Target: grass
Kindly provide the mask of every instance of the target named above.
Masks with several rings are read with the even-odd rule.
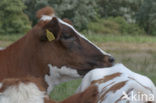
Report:
[[[13,42],[22,37],[24,35],[17,35],[13,34],[11,35],[0,35],[0,47],[5,47],[9,45]]]
[[[17,34],[13,34],[9,35],[0,35],[0,40],[3,41],[12,41],[12,42],[17,40],[18,39],[23,36],[22,34],[16,35]]]
[[[52,93],[51,94],[51,98],[53,98],[53,99],[58,101],[63,100],[67,97],[68,97],[75,93],[76,87],[77,89],[81,82],[81,79],[77,79],[79,80],[73,80],[66,83],[63,83],[59,85],[55,88],[54,89]]]
[[[129,50],[131,49],[125,50],[118,50],[120,49],[116,50],[115,52],[110,50],[109,53],[111,53],[116,59],[117,64],[119,62],[121,62],[127,66],[127,67],[136,72],[147,76],[151,78],[154,83],[156,84],[156,63],[155,65],[156,57],[156,51],[146,50]]]
[[[86,37],[90,40],[94,42],[120,42],[133,43],[131,42],[136,43],[156,43],[156,37],[148,36],[145,35],[141,36],[137,36],[123,35],[101,35],[103,34],[99,35],[101,34],[94,35],[90,34],[91,35],[86,35]]]
[[[156,37],[142,36],[126,36],[128,35],[122,36],[103,35],[88,35],[87,37],[92,41],[98,45],[99,47],[113,55],[116,59],[117,64],[119,62],[120,62],[127,66],[129,68],[136,72],[147,76],[152,79],[152,80],[156,85]],[[57,86],[52,93],[51,96],[54,100],[58,100],[58,101],[62,100],[71,95],[74,94],[75,91],[79,84],[80,84],[81,80],[79,79],[80,80],[75,80],[67,82],[68,83],[63,83]],[[1,36],[0,34],[0,47],[5,47],[14,41],[21,37],[21,35]]]

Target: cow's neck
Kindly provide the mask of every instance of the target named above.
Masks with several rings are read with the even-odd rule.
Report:
[[[25,36],[19,40],[8,47],[4,50],[0,51],[0,67],[1,71],[5,71],[4,72],[0,72],[0,80],[1,78],[14,77],[19,77],[28,75],[39,76],[44,76],[47,72],[49,70],[45,68],[48,68],[47,65],[42,64],[38,59],[37,61],[37,51],[41,48],[34,42],[36,41],[30,40],[31,38],[28,39],[27,36]],[[44,68],[46,69],[43,69]]]

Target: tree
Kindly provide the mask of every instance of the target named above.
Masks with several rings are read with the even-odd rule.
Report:
[[[96,8],[97,6],[95,1],[97,0],[48,0],[48,4],[54,8],[58,16],[62,18],[68,18],[72,21],[74,26],[80,30],[86,29],[88,24],[91,20],[95,20],[97,16]]]
[[[135,22],[135,18],[134,17],[136,12],[139,8],[143,1],[144,0],[97,0],[97,5],[98,3],[100,10],[99,8],[98,14],[99,12],[100,16],[106,18],[111,16],[112,17],[116,17],[121,16],[125,18],[128,22],[133,23]]]
[[[155,9],[156,5],[156,0],[144,0],[144,1],[142,5],[136,15],[136,19],[138,24],[142,27],[144,28],[147,33],[147,34],[156,35],[156,7]]]
[[[48,5],[47,0],[23,0],[24,4],[28,7],[24,10],[24,14],[25,12],[29,17],[30,21],[32,22],[32,26],[34,26],[38,21],[38,19],[36,17],[36,12],[40,9]]]
[[[80,30],[86,29],[89,22],[89,21],[94,20],[95,20],[97,15],[96,10],[96,5],[97,7],[95,0],[24,0],[24,2],[27,7],[28,8],[24,11],[29,17],[32,22],[32,25],[35,25],[37,22],[36,15],[35,15],[37,11],[38,10],[48,5],[54,8],[56,12],[56,15],[61,18],[67,18],[71,20],[76,27]]]
[[[1,0],[0,3],[0,33],[3,34],[7,34],[20,33],[24,33],[29,29],[31,28],[30,23],[28,18],[23,12],[23,11],[25,8],[25,7],[22,1],[20,0]]]

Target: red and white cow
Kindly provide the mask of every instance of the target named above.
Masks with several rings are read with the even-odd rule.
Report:
[[[98,103],[156,103],[156,88],[152,81],[147,77],[133,72],[123,65],[121,64],[117,64],[112,67],[108,68],[98,69],[98,68],[91,71],[86,74],[82,81],[82,82],[77,91],[77,93],[83,91],[91,85],[95,85],[98,86],[98,90],[99,94],[98,99]]]
[[[49,97],[46,93],[46,88],[44,88],[44,83],[41,78],[28,77],[24,77],[26,78],[14,79],[16,78],[8,79],[4,79],[0,87],[0,103],[97,103],[97,100],[98,90],[96,86],[92,86],[86,89],[84,92],[76,94],[68,98],[61,102],[57,102],[52,100],[51,101]]]
[[[37,77],[42,77],[49,72],[48,65],[49,64],[60,67],[65,66],[73,68],[77,71],[81,75],[86,73],[90,70],[97,67],[108,67],[113,65],[114,59],[108,54],[104,52],[88,40],[76,30],[75,30],[73,26],[68,23],[69,21],[65,19],[64,21],[54,15],[54,11],[53,9],[49,7],[45,7],[37,12],[37,16],[40,20],[25,36],[20,39],[3,50],[0,50],[0,81],[6,78],[16,78],[24,77],[28,75],[34,76]]]

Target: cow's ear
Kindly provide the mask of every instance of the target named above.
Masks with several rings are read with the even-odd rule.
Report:
[[[59,40],[61,33],[61,29],[60,24],[57,18],[56,17],[52,17],[54,18],[48,23],[44,26],[45,35],[48,41]]]
[[[72,25],[72,23],[69,19],[65,18],[64,17],[63,21],[71,25]]]

